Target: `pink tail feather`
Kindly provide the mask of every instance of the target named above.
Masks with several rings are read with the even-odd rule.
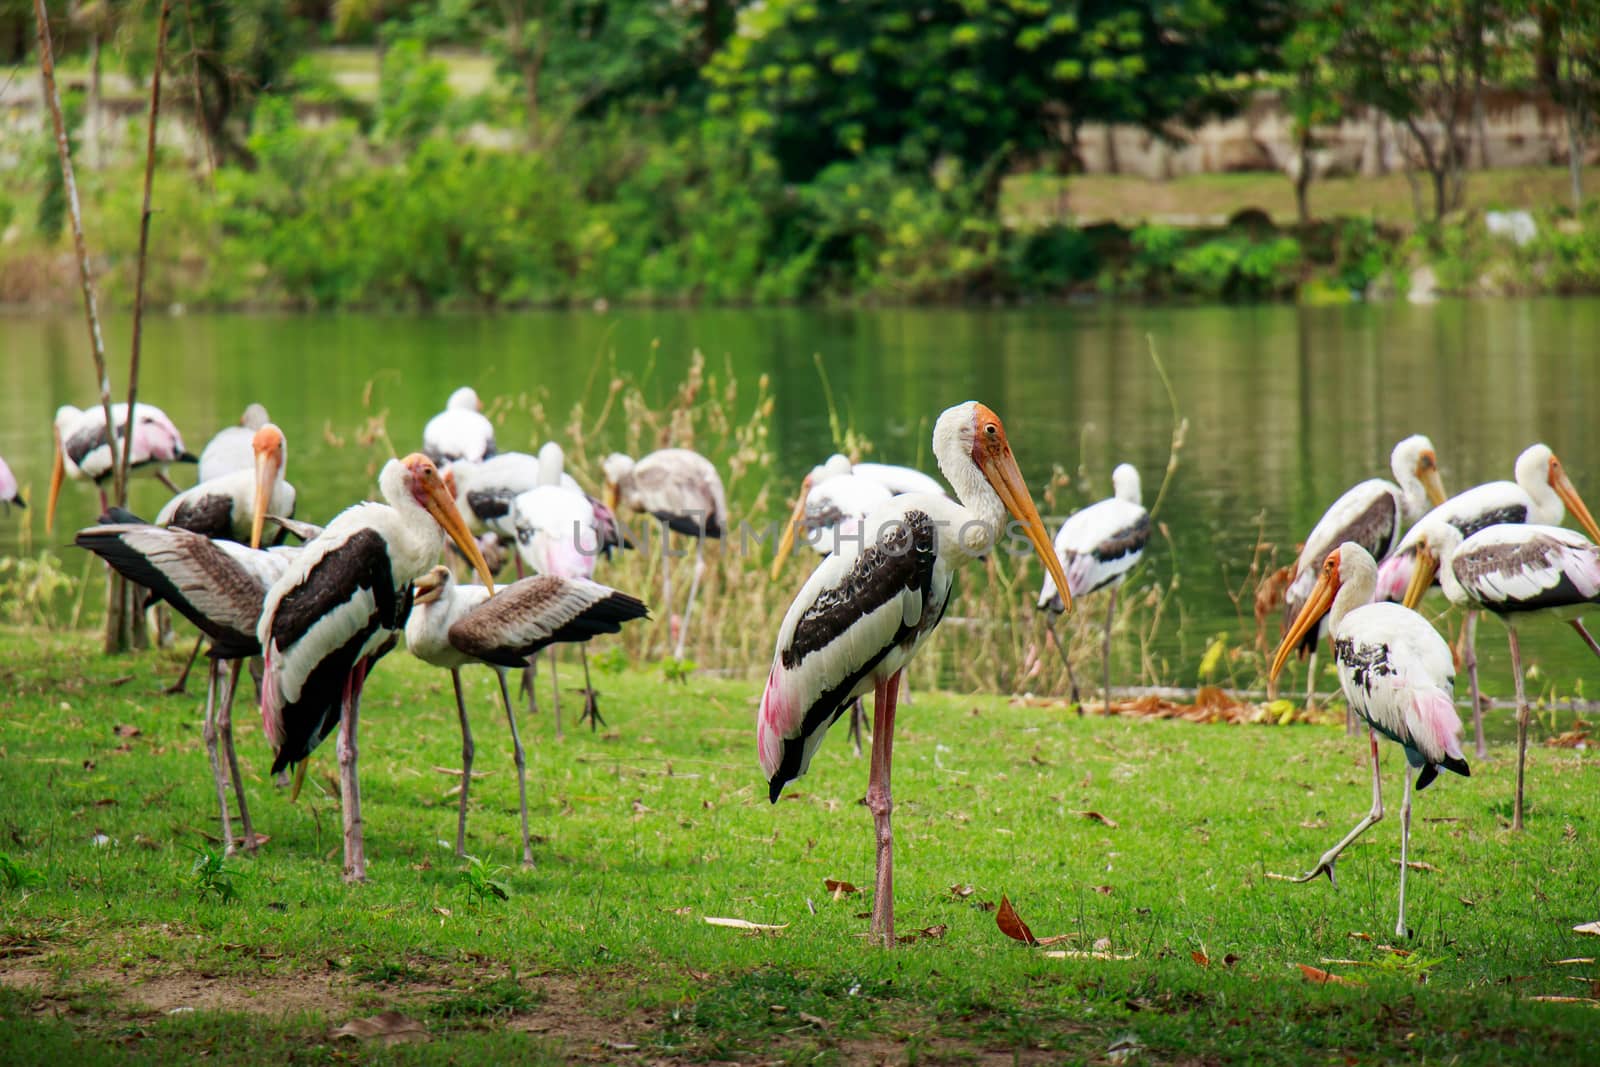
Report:
[[[1417,692],[1413,699],[1418,721],[1413,740],[1419,750],[1432,762],[1441,762],[1447,756],[1458,760],[1465,759],[1460,744],[1463,726],[1450,695],[1442,690],[1430,689]]]
[[[778,691],[779,668],[776,663],[767,680],[757,718],[758,755],[764,776],[770,781],[781,763],[784,738],[798,732],[800,723],[791,721],[792,711],[780,697]]]
[[[280,689],[274,663],[276,656],[276,643],[269,643],[264,654],[265,665],[263,676],[260,707],[264,731],[274,752],[278,751],[282,745]]]

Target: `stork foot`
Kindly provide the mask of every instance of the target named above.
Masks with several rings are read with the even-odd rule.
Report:
[[[1267,878],[1275,880],[1285,881],[1296,884],[1302,884],[1315,880],[1319,875],[1326,874],[1331,886],[1336,888],[1335,871],[1336,858],[1324,857],[1316,867],[1302,875],[1294,876],[1267,872]]]
[[[606,725],[605,721],[598,710],[598,693],[592,688],[586,687],[580,691],[584,697],[584,705],[579,718],[580,725],[585,721],[589,722],[592,731],[597,731],[599,727]]]

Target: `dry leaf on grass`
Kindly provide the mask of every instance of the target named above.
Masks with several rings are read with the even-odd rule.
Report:
[[[1109,828],[1114,829],[1118,827],[1118,823],[1098,811],[1090,810],[1071,810],[1069,813],[1079,815],[1089,820],[1098,822]]]
[[[1210,959],[1204,952],[1196,950],[1191,952],[1191,958],[1201,967],[1205,968],[1210,966]]]
[[[1577,933],[1591,935],[1600,935],[1600,922],[1590,922],[1574,926],[1573,931]]]
[[[946,924],[939,924],[920,929],[904,935],[900,935],[895,939],[902,944],[910,944],[922,939],[942,939],[945,935],[948,928]]]
[[[376,1016],[353,1020],[331,1031],[330,1038],[335,1039],[375,1040],[385,1045],[427,1040],[429,1035],[424,1025],[416,1020],[397,1012],[386,1012]]]
[[[1561,995],[1538,995],[1524,998],[1531,1001],[1554,1003],[1576,1003],[1600,1005],[1600,999],[1585,997]]]
[[[786,929],[789,924],[762,924],[736,918],[731,918],[707,916],[703,919],[708,925],[737,929],[749,932],[762,933],[771,933]]]
[[[132,738],[142,736],[142,731],[138,727],[128,724],[116,724],[113,728],[114,736],[121,738]]]
[[[1090,959],[1110,961],[1128,961],[1136,958],[1136,954],[1115,954],[1108,951],[1050,950],[1043,953],[1046,958],[1057,959]]]
[[[1439,868],[1429,863],[1422,861],[1407,861],[1406,865],[1409,869],[1422,872],[1437,873]],[[1400,860],[1396,859],[1392,861],[1398,866]]]
[[[1364,983],[1352,979],[1337,975],[1319,968],[1304,964],[1296,964],[1306,979],[1315,984],[1359,985]]]
[[[862,891],[850,882],[831,879],[825,879],[824,885],[834,900],[841,900],[844,896],[857,894]]]
[[[1596,963],[1596,958],[1592,957],[1579,957],[1577,958],[1568,958],[1554,961],[1554,965],[1560,966],[1577,965],[1586,965]]]
[[[1026,924],[1016,913],[1007,896],[1003,894],[996,915],[996,923],[1001,932],[1012,939],[1031,945],[1038,945],[1038,940]]]
[[[1373,935],[1365,932],[1350,932],[1347,936],[1351,939],[1359,940],[1369,942],[1373,941]]]
[[[950,885],[949,890],[952,895],[958,899],[964,899],[971,896],[975,891],[974,885],[969,884]]]

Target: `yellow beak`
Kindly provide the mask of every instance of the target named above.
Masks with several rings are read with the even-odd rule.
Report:
[[[250,541],[250,548],[260,548],[265,519],[270,506],[272,492],[282,468],[281,453],[276,450],[263,450],[255,454],[255,484]]]
[[[616,483],[606,482],[604,494],[604,502],[607,508],[615,515],[617,514],[619,505],[620,491],[619,487]]]
[[[1600,528],[1563,470],[1554,481],[1553,487],[1568,509],[1583,527],[1591,540],[1600,543]]]
[[[980,465],[982,472],[996,492],[1012,517],[1023,524],[1025,533],[1060,593],[1064,613],[1070,614],[1073,605],[1068,583],[1059,559],[1050,543],[1047,532],[1023,480],[1020,470],[1012,454],[1008,450],[987,456]]]
[[[1319,577],[1306,603],[1276,650],[1269,674],[1269,685],[1273,686],[1287,661],[1303,638],[1331,608],[1338,586],[1337,572],[1324,571]]]
[[[1421,543],[1416,548],[1412,575],[1402,601],[1405,607],[1415,610],[1432,585],[1440,564],[1439,558],[1426,543]]]
[[[1428,470],[1419,473],[1419,477],[1431,505],[1435,507],[1441,504],[1448,498],[1440,475],[1436,466],[1432,466]]]
[[[456,545],[466,559],[470,562],[492,596],[494,589],[493,577],[479,547],[470,532],[444,482],[440,480],[427,488],[422,497],[422,503],[424,507]]]
[[[59,494],[65,477],[65,465],[64,445],[60,437],[59,431],[55,431],[56,447],[54,453],[47,507],[46,522],[46,533],[53,532]]]
[[[782,566],[792,551],[797,540],[800,525],[804,517],[805,506],[812,484],[812,477],[808,474],[803,482],[790,517],[786,525],[771,568],[770,577],[774,582],[778,579]]]

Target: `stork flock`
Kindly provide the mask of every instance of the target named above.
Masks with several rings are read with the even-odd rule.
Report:
[[[113,508],[75,541],[194,624],[211,647],[204,734],[225,843],[248,851],[258,847],[231,724],[242,667],[259,656],[259,702],[274,775],[296,769],[336,730],[346,879],[367,878],[359,777],[361,695],[370,673],[398,645],[451,675],[463,743],[455,851],[464,856],[474,744],[460,674],[475,663],[495,670],[518,777],[523,863],[532,864],[525,757],[507,672],[531,666],[549,645],[585,642],[651,615],[643,599],[594,581],[598,558],[634,546],[616,512],[649,516],[661,525],[663,565],[658,611],[674,622],[673,655],[682,656],[705,563],[704,542],[729,532],[727,496],[714,464],[685,448],[603,460],[603,500],[583,490],[554,441],[532,454],[501,452],[476,392],[462,387],[424,428],[421,451],[385,463],[377,481],[383,503],[355,503],[318,528],[295,520],[284,435],[256,405],[198,456],[201,481],[172,497],[151,524]],[[1112,496],[1073,514],[1051,542],[997,413],[971,400],[943,411],[932,433],[932,451],[950,488],[918,470],[830,457],[805,477],[770,570],[773,582],[802,538],[821,556],[783,616],[756,717],[757,758],[773,802],[808,769],[828,729],[849,711],[859,754],[861,698],[875,696],[866,805],[873,816],[878,864],[870,936],[893,946],[893,739],[905,668],[948,612],[959,567],[996,551],[1009,536],[1044,565],[1037,605],[1066,664],[1076,705],[1079,686],[1053,621],[1093,592],[1106,591],[1104,691],[1110,701],[1110,639],[1118,588],[1142,557],[1152,529],[1134,466],[1115,468]],[[1476,613],[1487,610],[1505,623],[1515,674],[1519,747],[1513,825],[1523,826],[1527,718],[1517,625],[1521,615],[1553,615],[1569,623],[1600,656],[1580,617],[1600,596],[1600,530],[1551,449],[1537,443],[1516,459],[1513,482],[1491,482],[1448,498],[1431,441],[1419,434],[1398,442],[1390,458],[1394,481],[1367,479],[1340,496],[1308,535],[1287,583],[1284,630],[1268,674],[1273,685],[1296,651],[1310,658],[1308,700],[1315,688],[1317,648],[1326,635],[1352,718],[1368,730],[1374,799],[1367,815],[1296,882],[1333,874],[1341,851],[1383,816],[1379,736],[1405,750],[1398,935],[1405,936],[1405,876],[1412,797],[1444,771],[1469,775],[1453,686],[1458,662],[1467,668],[1478,756],[1485,753],[1473,636]],[[102,409],[58,411],[49,521],[65,477],[105,483],[116,445],[131,432],[130,467],[165,480],[169,464],[195,461],[169,418],[145,404],[113,409],[110,435]],[[1434,581],[1467,615],[1459,654],[1416,609]],[[695,539],[695,567],[681,615],[672,614],[668,534]],[[21,503],[14,476],[0,461],[0,504]],[[585,720],[601,721],[585,658]],[[512,558],[519,578],[497,587],[495,573]],[[1558,525],[1571,513],[1589,538]]]

